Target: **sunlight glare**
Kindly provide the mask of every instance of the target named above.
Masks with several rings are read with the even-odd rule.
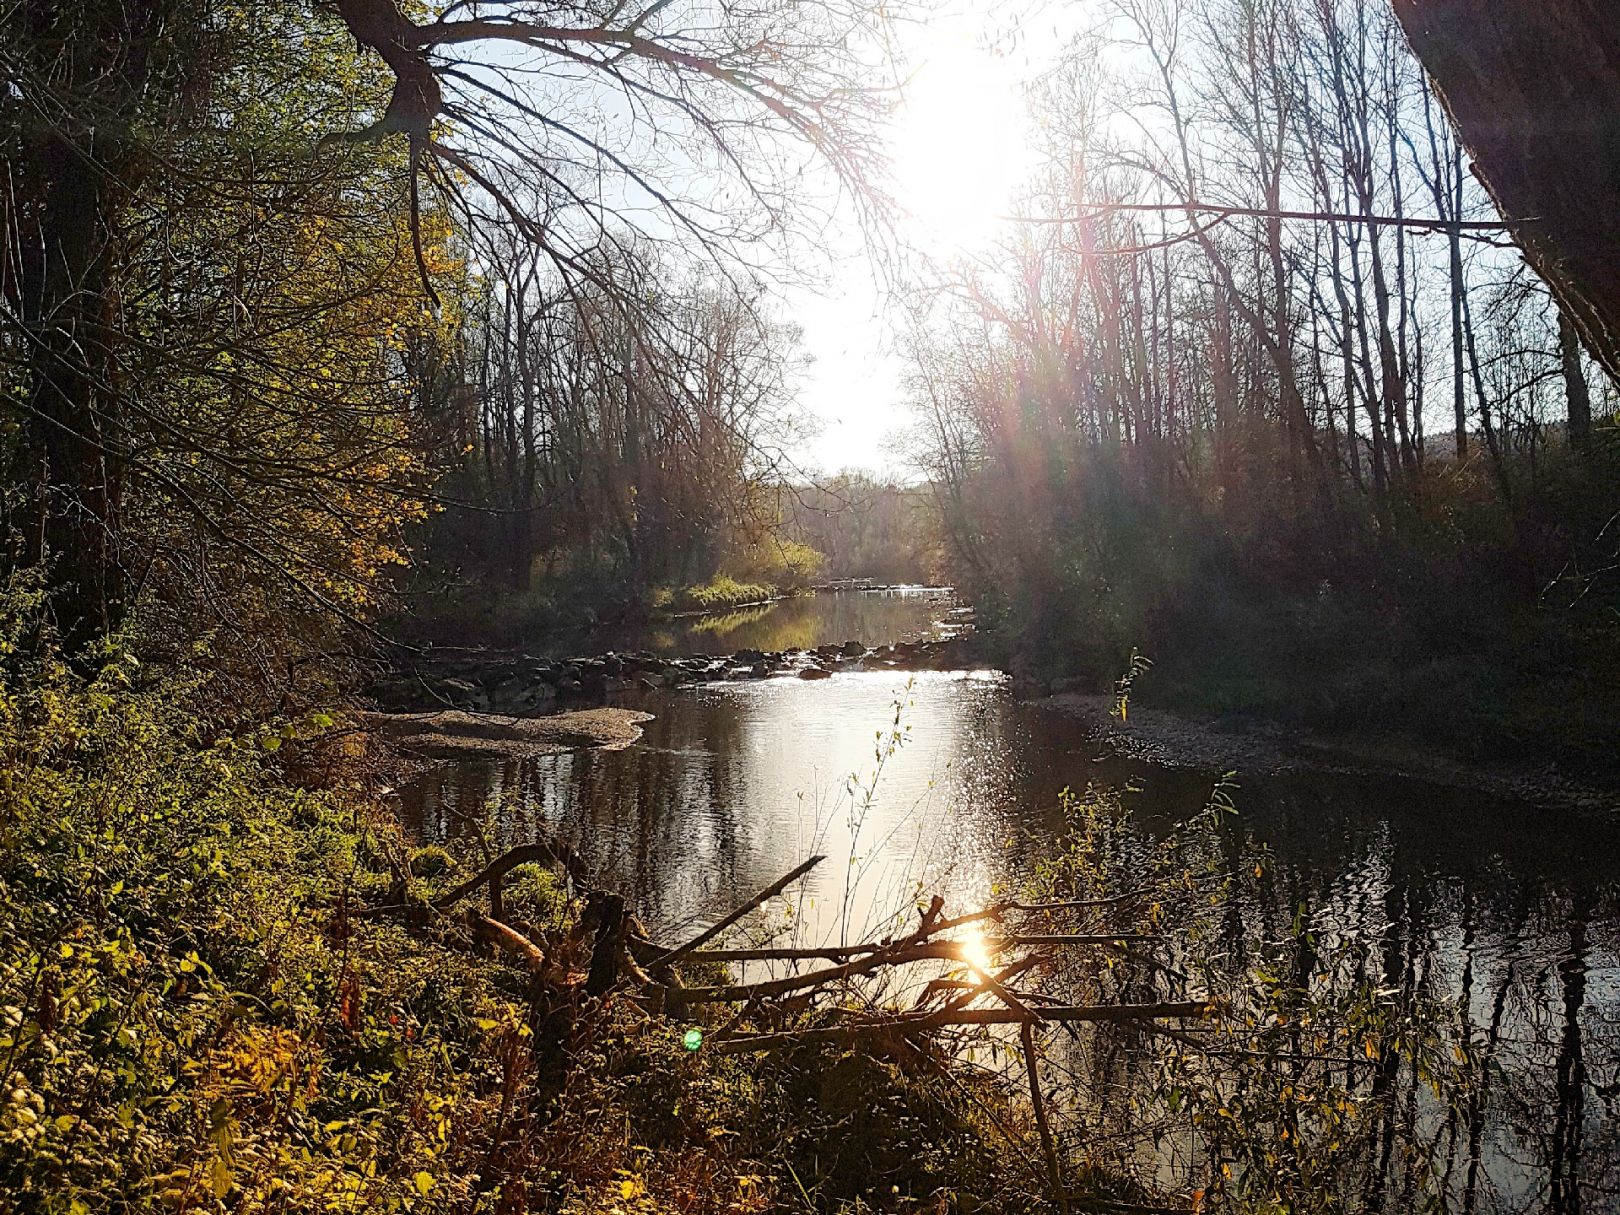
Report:
[[[1016,62],[989,49],[969,32],[942,30],[914,52],[915,71],[907,84],[898,119],[894,147],[894,169],[900,203],[909,215],[914,243],[940,252],[959,253],[979,249],[1003,227],[1012,192],[1029,169],[1028,122]]]
[[[982,931],[975,927],[969,927],[960,940],[964,959],[971,968],[983,975],[988,975],[993,964],[993,957],[989,944]]]

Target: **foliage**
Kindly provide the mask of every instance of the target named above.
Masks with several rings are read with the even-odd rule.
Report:
[[[831,579],[866,578],[889,584],[936,582],[945,564],[937,503],[929,486],[906,486],[881,482],[861,473],[843,472],[806,486],[788,486],[782,491],[787,530],[825,555],[825,575]]]
[[[1605,689],[1619,662],[1614,520],[1620,450],[1614,385],[1594,380],[1551,296],[1509,249],[1448,222],[1490,226],[1490,211],[1388,8],[1344,0],[1210,0],[1202,4],[1113,4],[1114,23],[1075,40],[1034,93],[1041,158],[1027,185],[1023,224],[983,266],[958,270],[918,318],[912,351],[921,458],[933,481],[953,571],[1014,672],[1036,689],[1066,677],[1104,694],[1134,646],[1155,656],[1154,696],[1184,710],[1273,715],[1320,726],[1425,735],[1453,749],[1575,762],[1613,775],[1612,751],[1596,741],[1620,725]]]
[[[682,1049],[683,1026],[615,1002],[534,1010],[525,978],[498,961],[476,959],[451,919],[419,931],[347,915],[358,903],[395,899],[401,881],[429,895],[468,869],[440,848],[408,849],[351,761],[348,778],[323,793],[290,787],[273,767],[290,749],[263,745],[281,730],[231,735],[191,711],[199,676],[136,662],[121,649],[88,678],[51,659],[19,659],[14,640],[37,625],[43,596],[20,586],[7,594],[0,621],[9,648],[0,699],[0,1092],[0,1188],[16,1208],[64,1213],[87,1210],[603,1211],[622,1210],[914,1209],[944,1191],[991,1211],[1029,1208],[1006,1184],[1017,1171],[954,1085],[931,1073],[835,1049],[756,1063]],[[567,959],[579,912],[553,873],[525,865],[506,884],[507,913]],[[313,736],[298,749],[339,745]]]
[[[329,646],[336,626],[376,610],[383,571],[404,560],[403,527],[425,515],[429,473],[421,454],[409,347],[456,325],[453,307],[430,313],[422,301],[423,272],[449,288],[460,276],[447,215],[428,209],[413,230],[404,201],[404,150],[320,148],[334,118],[376,102],[383,73],[355,65],[351,39],[328,14],[227,3],[174,12],[153,31],[151,53],[183,61],[196,78],[163,76],[128,94],[101,89],[63,119],[57,137],[67,144],[106,128],[129,137],[106,156],[99,195],[71,182],[72,171],[19,135],[0,146],[10,172],[26,185],[16,204],[40,230],[22,249],[23,273],[45,276],[35,324],[50,340],[29,346],[11,318],[0,339],[20,353],[7,360],[3,388],[16,425],[0,448],[0,476],[24,491],[4,497],[9,563],[50,568],[61,635],[72,649],[136,617],[146,651],[177,654],[210,633],[215,666],[235,679],[287,693],[309,675],[320,692],[330,684],[304,657]],[[100,25],[119,5],[81,6],[85,47],[110,38],[138,60],[144,34]],[[97,271],[59,300],[49,269],[77,240]],[[60,65],[61,45],[42,35],[19,45],[26,80],[47,79]],[[80,191],[88,215],[63,214],[62,192]],[[100,445],[89,458],[64,433]],[[220,701],[228,680],[209,690]]]
[[[774,588],[759,583],[742,583],[722,573],[704,584],[685,588],[674,597],[673,605],[691,610],[710,611],[757,603],[774,597]]]
[[[1122,949],[1105,963],[1070,962],[1048,982],[1067,999],[1204,999],[1218,1010],[1206,1022],[1159,1035],[1099,1026],[1062,1049],[1058,1091],[1066,1135],[1091,1166],[1137,1177],[1144,1186],[1167,1177],[1209,1209],[1258,1212],[1381,1209],[1377,1196],[1393,1186],[1407,1210],[1438,1201],[1445,1185],[1436,1168],[1445,1111],[1458,1108],[1476,1069],[1455,1008],[1373,940],[1336,930],[1333,910],[1291,903],[1275,885],[1266,849],[1244,837],[1229,787],[1220,785],[1205,809],[1155,839],[1134,822],[1117,793],[1093,789],[1062,797],[1069,835],[1037,868],[1032,898],[1113,898],[1136,930],[1156,936],[1159,961]]]

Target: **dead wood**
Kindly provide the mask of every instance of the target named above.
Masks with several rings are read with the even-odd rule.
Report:
[[[832,1026],[741,1036],[718,1042],[711,1049],[720,1054],[751,1053],[817,1042],[840,1042],[865,1033],[914,1034],[944,1028],[1026,1023],[1027,1018],[1010,1008],[977,1009],[949,1008],[938,1012],[869,1017]],[[1110,1023],[1151,1023],[1163,1019],[1199,1018],[1211,1015],[1216,1005],[1203,1001],[1144,1004],[1057,1006],[1041,1010],[1046,1021],[1065,1023],[1101,1022]]]
[[[908,940],[900,945],[858,960],[793,976],[747,984],[671,989],[668,999],[677,1003],[736,1002],[770,998],[801,990],[817,988],[842,979],[864,975],[884,967],[925,960],[965,961],[964,946],[955,942],[913,944]]]
[[[473,932],[475,940],[495,947],[519,960],[530,972],[537,975],[545,969],[545,953],[529,938],[498,919],[476,912],[468,912],[467,921]]]
[[[790,884],[825,859],[824,855],[814,855],[734,910],[713,926],[684,944],[666,952],[649,963],[650,968],[666,966],[680,959],[718,936],[768,900],[777,895]]]
[[[511,870],[525,863],[547,863],[563,868],[577,881],[584,885],[586,871],[582,861],[570,849],[541,842],[535,842],[510,849],[452,890],[430,901],[427,906],[442,911],[455,905],[486,883],[490,884],[492,907],[498,907],[500,900],[500,883]],[[361,909],[350,914],[357,918],[373,918],[387,914],[402,914],[420,908],[421,904],[401,903]]]
[[[1067,1196],[1055,1143],[1046,1111],[1044,1097],[1040,1086],[1032,1021],[1024,1020],[1020,1034],[1032,1108],[1040,1136],[1048,1171],[1053,1198],[1061,1215],[1067,1215],[1068,1208]]]

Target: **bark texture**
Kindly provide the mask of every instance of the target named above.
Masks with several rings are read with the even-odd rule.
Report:
[[[1508,219],[1527,221],[1515,233],[1530,262],[1547,281],[1578,328],[1585,345],[1612,378],[1620,383],[1620,4],[1612,0],[1392,0],[1414,50],[1432,78],[1472,158],[1474,170]]]

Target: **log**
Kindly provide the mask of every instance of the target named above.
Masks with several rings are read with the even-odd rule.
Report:
[[[501,921],[477,912],[468,912],[467,919],[476,940],[493,946],[516,957],[533,974],[540,974],[545,966],[545,954],[533,941]]]

